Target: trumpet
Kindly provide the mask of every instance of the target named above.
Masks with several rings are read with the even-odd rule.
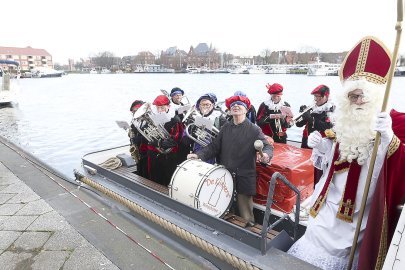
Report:
[[[299,122],[303,120],[303,115],[309,111],[311,113],[315,107],[317,105],[314,105],[307,107],[305,110],[298,115],[292,119],[292,123],[294,123]]]
[[[156,124],[154,120],[151,117],[152,112],[150,103],[145,103],[136,111],[133,117],[132,123],[138,131],[148,142],[158,141],[168,139],[170,138],[170,134],[167,131],[162,124]],[[160,153],[167,153],[171,152],[172,148],[165,149],[159,148],[161,147],[156,147]]]

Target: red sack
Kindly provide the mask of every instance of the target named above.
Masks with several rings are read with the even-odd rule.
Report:
[[[266,205],[267,198],[271,177],[273,173],[278,172],[286,177],[301,193],[301,201],[303,201],[313,193],[314,187],[314,169],[312,161],[310,159],[312,153],[312,149],[303,149],[291,145],[276,143],[274,143],[274,152],[271,164],[265,167],[260,164],[257,164],[256,169],[257,175],[256,190],[257,194],[254,198],[254,202],[262,205]],[[279,180],[276,180],[275,192],[273,198],[274,202],[272,208],[280,211],[291,212],[295,203],[295,193]]]

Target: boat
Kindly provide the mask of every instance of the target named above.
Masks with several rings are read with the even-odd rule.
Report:
[[[334,64],[325,62],[321,62],[317,62],[308,64],[308,68],[307,75],[310,76],[337,76],[340,68],[340,64]]]
[[[248,74],[266,74],[267,72],[267,70],[260,66],[254,65],[250,66],[248,66],[247,69]]]
[[[98,74],[98,71],[94,68],[93,68],[88,72],[91,74]]]
[[[20,74],[19,63],[15,61],[9,60],[0,60],[0,105],[10,105],[18,103],[17,98],[19,91],[18,85],[16,80],[19,80]],[[16,70],[15,74],[11,71]]]
[[[52,68],[46,67],[36,67],[30,70],[31,73],[33,78],[47,78],[58,77],[62,77],[62,76],[64,72],[62,71],[56,70]]]
[[[82,167],[74,172],[77,180],[89,186],[122,203],[132,210],[132,214],[139,220],[146,224],[145,228],[152,227],[162,232],[178,244],[195,252],[221,269],[268,269],[270,265],[276,269],[317,269],[311,265],[285,253],[297,238],[305,232],[305,221],[300,221],[300,196],[294,196],[295,212],[274,214],[272,208],[273,189],[269,190],[268,199],[265,204],[255,203],[255,217],[261,221],[253,226],[230,210],[234,196],[229,203],[222,201],[232,188],[225,188],[225,183],[213,180],[214,186],[212,192],[205,190],[202,183],[208,183],[210,178],[219,167],[207,167],[204,173],[199,172],[201,165],[192,164],[199,161],[187,160],[180,164],[173,175],[170,186],[163,186],[142,177],[136,175],[136,167],[129,151],[129,145],[116,147],[89,153],[82,158]],[[122,165],[114,169],[99,165],[111,159],[119,159]],[[270,182],[275,185],[277,179],[289,183],[286,178],[279,174]],[[209,203],[216,194],[215,203]],[[190,180],[197,178],[198,182]],[[298,194],[299,190],[293,189]]]
[[[102,74],[108,74],[112,72],[110,70],[106,68],[102,68],[100,72]]]

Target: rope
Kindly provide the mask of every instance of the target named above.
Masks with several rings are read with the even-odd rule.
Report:
[[[122,166],[122,163],[120,159],[116,157],[112,157],[99,164],[99,166],[100,166],[107,169],[113,170],[118,168]]]
[[[210,254],[224,261],[238,269],[255,270],[261,269],[244,260],[208,242],[200,237],[193,234],[148,210],[136,203],[103,186],[100,184],[86,177],[81,177],[79,180],[88,185],[102,192],[108,196],[121,203],[136,213],[159,225],[172,233],[196,246]]]

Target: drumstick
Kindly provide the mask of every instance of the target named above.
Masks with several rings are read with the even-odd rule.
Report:
[[[262,151],[264,146],[262,141],[260,140],[256,140],[254,143],[254,147],[259,153],[262,158],[263,156],[263,151]]]

